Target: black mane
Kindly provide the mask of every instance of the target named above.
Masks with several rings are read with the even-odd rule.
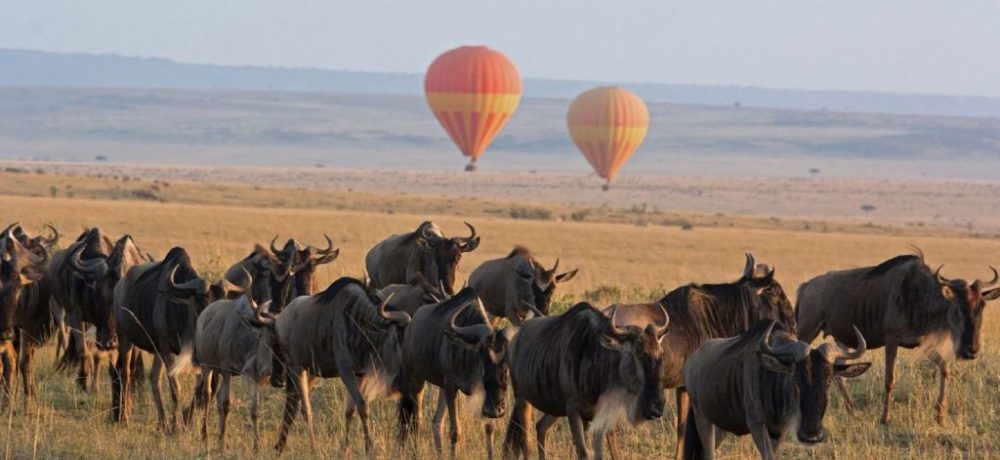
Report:
[[[887,260],[876,266],[868,270],[868,272],[863,275],[862,279],[872,279],[883,275],[889,272],[898,266],[915,261],[923,262],[922,253],[917,255],[911,254],[897,256]]]

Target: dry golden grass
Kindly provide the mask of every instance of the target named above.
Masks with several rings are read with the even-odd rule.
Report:
[[[948,277],[985,277],[1000,251],[1000,241],[940,236],[894,236],[739,228],[700,228],[685,232],[673,227],[618,224],[514,220],[483,215],[459,217],[435,208],[422,214],[419,200],[405,205],[407,212],[385,213],[398,199],[368,195],[364,204],[374,211],[264,207],[259,200],[275,191],[261,188],[248,204],[238,196],[218,205],[215,198],[176,196],[166,203],[88,198],[75,199],[0,195],[0,222],[20,221],[31,230],[51,221],[73,239],[82,227],[96,225],[113,235],[130,232],[142,249],[160,257],[173,245],[187,247],[200,271],[215,277],[228,265],[245,255],[253,243],[265,243],[275,234],[317,244],[327,232],[341,249],[341,258],[319,271],[322,285],[344,275],[361,276],[365,251],[387,234],[412,230],[424,219],[434,220],[448,233],[464,233],[463,218],[471,220],[484,239],[480,248],[463,259],[460,280],[481,261],[506,254],[515,243],[534,249],[546,264],[561,256],[564,267],[580,267],[580,275],[561,290],[560,308],[584,298],[604,305],[612,302],[648,300],[668,289],[690,281],[725,281],[739,276],[745,251],[776,268],[778,277],[792,298],[799,282],[827,270],[876,263],[917,245],[925,251],[931,264],[945,263]],[[781,451],[782,458],[995,458],[1000,444],[994,437],[1000,422],[996,409],[1000,398],[1000,348],[995,339],[1000,329],[1000,318],[990,306],[984,327],[984,350],[979,360],[954,365],[949,423],[943,428],[932,422],[936,369],[914,352],[903,352],[898,362],[895,419],[889,428],[878,425],[883,370],[881,350],[871,352],[874,368],[853,382],[852,391],[860,408],[858,418],[850,418],[833,392],[826,422],[832,440],[809,449],[789,441]],[[94,395],[78,393],[69,376],[51,372],[52,346],[41,351],[37,364],[41,398],[29,409],[1,412],[0,449],[3,457],[144,458],[243,458],[252,456],[242,381],[234,384],[236,403],[230,419],[228,451],[217,452],[214,440],[204,444],[192,429],[170,438],[157,432],[151,401],[140,398],[133,424],[126,429],[107,424],[109,400],[107,377],[102,369],[103,389]],[[324,381],[314,393],[319,442],[312,449],[299,421],[290,440],[290,457],[339,457],[344,392],[338,380]],[[671,455],[675,441],[669,422],[673,416],[671,407],[662,421],[625,429],[619,441],[625,458],[664,458]],[[394,402],[375,402],[373,420],[377,441],[376,458],[414,456],[397,448]],[[269,447],[275,440],[282,394],[277,390],[264,389],[262,423],[263,443]],[[462,459],[485,457],[479,424],[468,414],[463,421]],[[719,451],[723,459],[756,456],[749,438],[729,439]],[[554,458],[568,458],[572,452],[566,427],[561,424],[551,444]],[[425,457],[433,455],[427,412],[417,453]],[[184,399],[187,403],[193,378],[186,376]],[[363,457],[358,430],[354,453]],[[336,201],[357,196],[332,195]],[[215,410],[209,433],[215,434]],[[324,192],[311,192],[320,201]],[[272,457],[267,448],[261,456]]]

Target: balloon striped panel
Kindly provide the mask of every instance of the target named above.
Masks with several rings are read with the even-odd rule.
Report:
[[[611,87],[603,87],[584,92],[575,99],[570,106],[567,118],[567,124],[571,138],[599,176],[610,182],[618,171],[642,143],[648,128],[649,118],[646,106],[638,96],[621,88]]]
[[[466,157],[478,158],[500,131],[515,110],[520,100],[520,94],[491,94],[483,95],[464,93],[427,93],[427,100],[439,122]]]

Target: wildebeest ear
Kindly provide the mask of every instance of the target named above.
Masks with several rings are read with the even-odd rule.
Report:
[[[861,375],[868,370],[871,365],[870,361],[865,363],[839,364],[834,364],[834,374],[841,377],[848,378],[853,378]]]
[[[601,334],[599,340],[601,345],[606,348],[610,350],[617,351],[624,351],[624,346],[620,341],[613,337],[609,335],[605,334]]]
[[[764,367],[775,372],[789,374],[793,373],[794,369],[794,363],[784,363],[776,357],[772,355],[758,351],[757,355],[760,359]]]
[[[555,279],[558,282],[565,282],[569,281],[575,277],[578,272],[578,269],[572,269],[574,270],[557,275]]]
[[[947,285],[942,285],[941,288],[941,293],[944,298],[948,300],[952,300],[954,297],[954,291]]]
[[[335,260],[339,256],[340,248],[334,250],[328,254],[324,254],[322,257],[316,259],[316,265],[320,265],[329,263]]]
[[[1000,288],[985,292],[982,294],[982,298],[986,301],[996,300],[994,299],[1000,298]]]

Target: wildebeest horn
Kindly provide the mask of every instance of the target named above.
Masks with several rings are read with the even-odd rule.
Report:
[[[459,237],[455,238],[460,244],[462,252],[470,252],[478,247],[479,241],[475,227],[467,222],[463,222],[470,230],[470,236],[465,238]]]
[[[993,279],[990,281],[985,283],[979,282],[982,288],[992,287],[992,286],[997,284],[1000,279],[1000,273],[998,273],[997,269],[992,266],[989,267],[993,274]]]
[[[48,251],[42,250],[40,254],[23,246],[14,235],[12,231],[8,229],[5,235],[13,247],[14,254],[19,258],[23,257],[32,264],[38,266],[44,266],[48,260],[49,256]]]
[[[272,240],[270,244],[270,249],[273,254],[277,256],[281,255],[281,251],[279,250],[275,247],[275,243],[279,236],[279,235],[276,234]]]
[[[14,222],[9,225],[0,232],[0,235],[8,235],[6,234],[13,232],[11,231],[20,225],[20,223],[18,222]]]
[[[789,359],[789,358],[797,362],[805,358],[810,349],[810,345],[799,341],[795,341],[783,345],[775,350],[770,344],[770,337],[777,322],[771,322],[767,329],[759,346],[758,351],[775,357],[782,361]]]
[[[378,310],[379,316],[386,320],[396,323],[397,325],[405,327],[410,321],[411,317],[406,312],[400,311],[386,311],[389,302],[396,293],[392,293],[385,298],[381,303]]]
[[[777,353],[771,346],[769,342],[771,334],[774,328],[777,323],[773,321],[768,327],[759,345],[759,351],[776,357]]]
[[[657,303],[663,315],[663,320],[662,324],[654,325],[655,336],[659,339],[667,333],[670,320],[666,307],[663,303]]]
[[[943,264],[937,268],[934,273],[935,278],[942,284],[946,284],[950,283],[951,280],[947,279],[940,275],[940,272],[943,267]]]
[[[425,239],[431,242],[436,242],[440,240],[440,236],[430,231],[432,226],[428,221],[427,225],[422,226],[421,231],[421,236]]]
[[[55,245],[59,240],[61,235],[55,227],[50,223],[46,223],[43,227],[49,229],[52,235],[50,238],[46,238],[39,236],[38,238],[41,243],[46,246],[50,247]]]
[[[109,267],[104,257],[91,258],[86,261],[82,260],[82,253],[86,248],[86,244],[78,244],[70,256],[69,264],[72,269],[82,275],[87,279],[91,281],[101,278],[107,274]]]
[[[845,347],[841,346],[838,347],[841,351],[840,357],[844,359],[857,359],[864,355],[867,346],[864,338],[862,334],[856,326],[852,326],[855,333],[857,346],[855,350],[851,351]]]
[[[322,254],[329,254],[333,252],[333,244],[332,240],[328,235],[324,234],[324,237],[327,243],[327,248],[322,250],[316,250],[317,253]]]
[[[560,263],[560,259],[558,257],[550,270],[549,271],[550,274],[555,274],[555,273],[558,269],[558,267]]]
[[[754,272],[756,266],[754,256],[750,253],[745,253],[746,263],[743,272],[742,278],[747,279],[752,279]]]
[[[254,316],[250,317],[242,313],[239,317],[252,326],[259,327],[273,327],[275,319],[267,310],[268,302],[257,303],[250,299],[250,302]]]
[[[618,327],[616,323],[616,316],[619,308],[618,305],[613,305],[611,313],[609,316],[610,320],[610,327],[612,335],[619,336],[628,334],[628,331],[626,329]]]
[[[459,315],[475,302],[475,296],[458,309],[449,317],[449,329],[451,333],[457,336],[467,343],[476,345],[480,343],[492,334],[493,330],[488,324],[477,324],[469,326],[459,326],[455,323]]]
[[[245,267],[241,266],[240,267],[241,276],[238,284],[234,284],[223,278],[223,284],[224,288],[227,293],[246,293],[251,291],[253,280],[252,275]]]
[[[210,287],[206,281],[200,278],[195,278],[180,284],[177,284],[175,280],[175,274],[180,265],[174,265],[169,273],[168,280],[168,287],[173,291],[179,292],[183,295],[189,295],[195,293],[207,293]]]

